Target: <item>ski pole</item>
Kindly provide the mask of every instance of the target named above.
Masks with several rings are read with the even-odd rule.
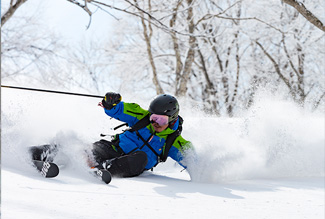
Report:
[[[39,89],[31,88],[21,87],[13,86],[1,85],[1,87],[5,88],[9,88],[18,89],[34,91],[45,92],[61,94],[73,95],[82,96],[91,97],[100,98],[104,98],[104,96],[93,95],[77,93],[67,92],[57,91],[51,90]]]

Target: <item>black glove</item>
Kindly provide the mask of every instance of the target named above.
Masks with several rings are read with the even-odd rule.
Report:
[[[109,110],[113,108],[114,106],[120,102],[122,98],[120,94],[112,92],[107,92],[105,96],[102,101],[102,104],[104,108]]]

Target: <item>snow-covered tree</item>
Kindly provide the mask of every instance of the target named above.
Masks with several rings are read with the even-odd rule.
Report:
[[[146,95],[150,92],[158,93],[170,93],[180,97],[186,97],[204,111],[212,114],[233,116],[242,110],[252,105],[256,91],[261,87],[266,87],[286,93],[288,97],[301,105],[314,108],[324,103],[324,57],[324,35],[322,19],[324,21],[324,3],[318,0],[306,1],[229,0],[225,1],[211,0],[156,0],[128,0],[116,2],[67,0],[86,11],[89,16],[95,16],[94,9],[108,11],[108,16],[112,12],[118,12],[117,18],[113,23],[114,31],[107,40],[83,42],[78,50],[73,49],[68,53],[65,48],[60,49],[60,54],[66,58],[59,63],[61,72],[70,71],[65,77],[73,84],[103,92],[105,86],[121,91],[130,91]],[[20,42],[11,42],[4,29],[3,54],[6,66],[12,56],[8,52],[11,45],[18,45]],[[5,69],[12,70],[14,65],[27,65],[24,59],[15,60]],[[56,59],[45,59],[43,63],[47,64]],[[47,45],[43,41],[36,45]],[[55,44],[51,52],[59,47]],[[24,58],[33,56],[29,54]]]
[[[114,53],[115,60],[129,60],[123,65],[130,70],[123,71],[124,75],[129,73],[128,80],[141,78],[145,81],[141,84],[146,84],[158,93],[167,92],[180,96],[185,96],[189,97],[206,111],[219,115],[233,115],[239,110],[251,105],[257,87],[269,85],[275,89],[284,86],[291,98],[298,103],[304,105],[306,99],[314,106],[324,95],[324,88],[317,78],[324,77],[322,61],[324,54],[321,49],[324,45],[324,33],[292,7],[280,2],[258,1],[212,1],[208,0],[200,1],[146,1],[125,1],[129,15],[124,17],[117,24],[122,28],[117,28],[116,34],[123,40],[119,45]],[[309,10],[317,12],[318,0],[308,4]],[[123,21],[128,24],[122,26]]]

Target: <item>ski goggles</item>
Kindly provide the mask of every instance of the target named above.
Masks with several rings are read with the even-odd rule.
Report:
[[[167,115],[163,115],[153,114],[150,116],[150,122],[153,123],[155,122],[156,123],[161,126],[168,124],[169,117]]]

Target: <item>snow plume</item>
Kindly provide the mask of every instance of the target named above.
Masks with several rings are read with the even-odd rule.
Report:
[[[324,176],[324,115],[306,112],[292,103],[265,95],[257,99],[254,106],[245,114],[239,118],[221,118],[202,116],[186,107],[186,103],[181,103],[181,114],[184,119],[182,136],[191,141],[195,148],[196,155],[190,154],[185,158],[192,180],[198,182],[217,182],[257,178],[301,177],[310,176]],[[2,133],[2,166],[14,168],[18,162],[28,162],[29,158],[27,151],[28,146],[51,143],[60,145],[61,149],[56,159],[70,163],[69,168],[77,168],[86,164],[84,151],[90,148],[92,142],[99,140],[99,133],[106,133],[111,128],[116,126],[119,122],[106,116],[101,108],[97,106],[99,99],[50,94],[2,89],[1,123]],[[168,166],[164,164],[160,164],[156,172]],[[135,99],[134,103],[144,101]]]
[[[192,140],[196,150],[196,157],[192,153],[185,161],[188,165],[189,172],[193,181],[206,182],[217,182],[257,178],[301,177],[316,176],[324,176],[324,115],[315,113],[309,113],[298,107],[293,103],[273,97],[262,95],[258,100],[253,108],[241,118],[215,118],[211,117],[199,118],[186,118],[184,125],[184,136]]]
[[[2,133],[1,137],[2,149],[2,167],[17,168],[18,162],[24,166],[30,162],[30,156],[27,152],[30,146],[49,144],[54,144],[59,146],[59,152],[55,158],[59,165],[69,163],[69,168],[76,168],[81,165],[86,166],[85,150],[88,150],[92,142],[99,140],[99,134],[106,131],[105,123],[109,123],[110,119],[103,114],[103,110],[97,106],[99,99],[93,98],[77,97],[66,95],[39,93],[41,92],[23,92],[18,90],[6,89],[2,89],[1,118],[1,129]],[[27,167],[21,171],[26,171],[31,168]]]

